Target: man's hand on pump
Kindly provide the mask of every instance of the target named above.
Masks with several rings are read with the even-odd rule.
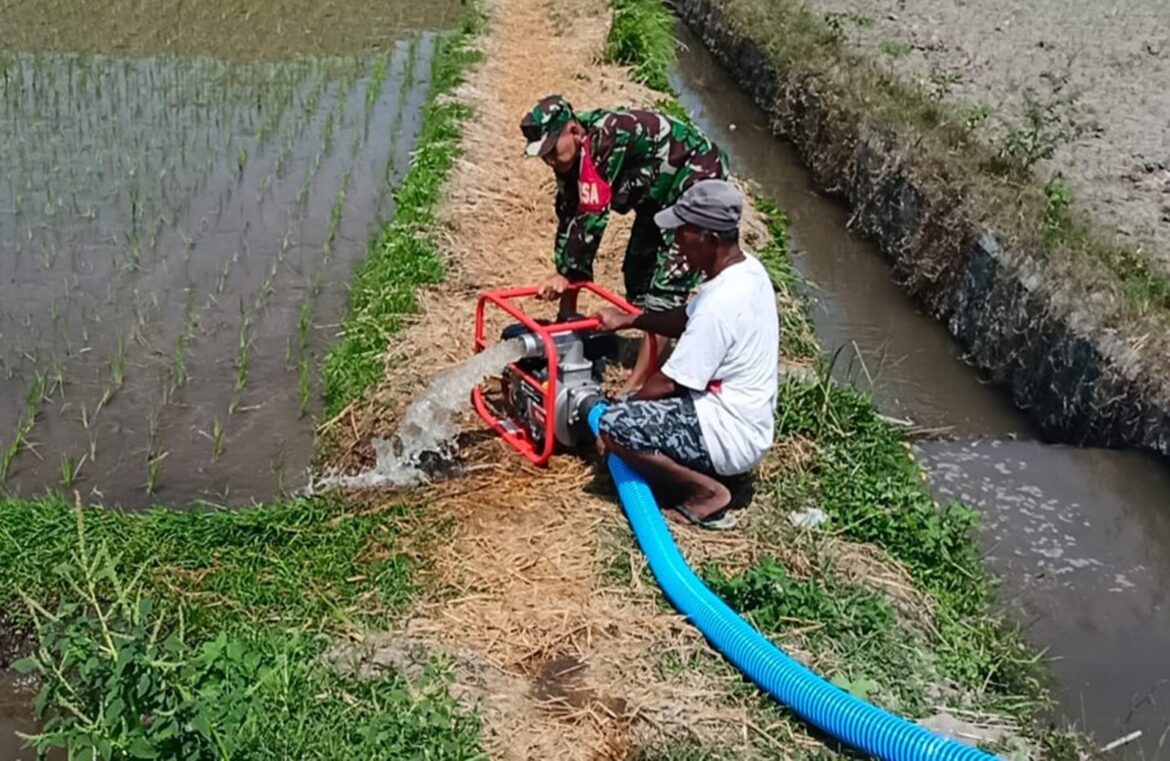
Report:
[[[540,287],[539,298],[548,301],[554,300],[561,297],[567,290],[569,286],[569,280],[561,274],[554,274],[545,280]]]
[[[631,327],[636,317],[636,316],[622,310],[611,307],[601,308],[593,317],[598,321],[600,330],[607,332],[613,332],[625,329]]]

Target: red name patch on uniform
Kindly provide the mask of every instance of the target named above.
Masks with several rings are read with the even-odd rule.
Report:
[[[612,198],[612,188],[598,172],[594,164],[589,140],[587,136],[582,143],[581,161],[578,184],[578,211],[586,213],[598,213],[608,210]]]

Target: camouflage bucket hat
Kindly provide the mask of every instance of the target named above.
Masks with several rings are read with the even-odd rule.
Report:
[[[550,95],[541,100],[523,118],[520,124],[522,133],[527,143],[525,153],[529,156],[542,156],[551,150],[564,127],[575,117],[571,105],[561,95]]]

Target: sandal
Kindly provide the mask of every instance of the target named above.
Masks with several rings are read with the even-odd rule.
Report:
[[[671,508],[685,518],[692,524],[708,530],[723,531],[733,529],[739,524],[736,516],[730,513],[730,507],[726,507],[704,518],[698,518],[683,503]]]

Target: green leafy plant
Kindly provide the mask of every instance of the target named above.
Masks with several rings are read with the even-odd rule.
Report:
[[[632,66],[632,79],[657,90],[670,92],[669,73],[677,61],[674,33],[675,18],[659,0],[612,0],[613,18],[603,54],[606,61]]]
[[[76,461],[67,453],[62,453],[60,466],[61,478],[61,485],[65,488],[71,488],[79,477],[80,470],[87,456],[83,455],[80,461]]]
[[[890,40],[882,42],[879,47],[882,52],[892,57],[901,57],[906,55],[913,49],[911,45],[903,42]]]
[[[1026,171],[1042,160],[1051,159],[1059,148],[1079,138],[1084,133],[1084,126],[1080,121],[1079,94],[1069,89],[1067,77],[1047,76],[1048,88],[1042,93],[1033,88],[1028,88],[1023,91],[1024,107],[1022,124],[1006,121],[1004,125],[1006,131],[998,155],[1001,163],[1023,167]]]

